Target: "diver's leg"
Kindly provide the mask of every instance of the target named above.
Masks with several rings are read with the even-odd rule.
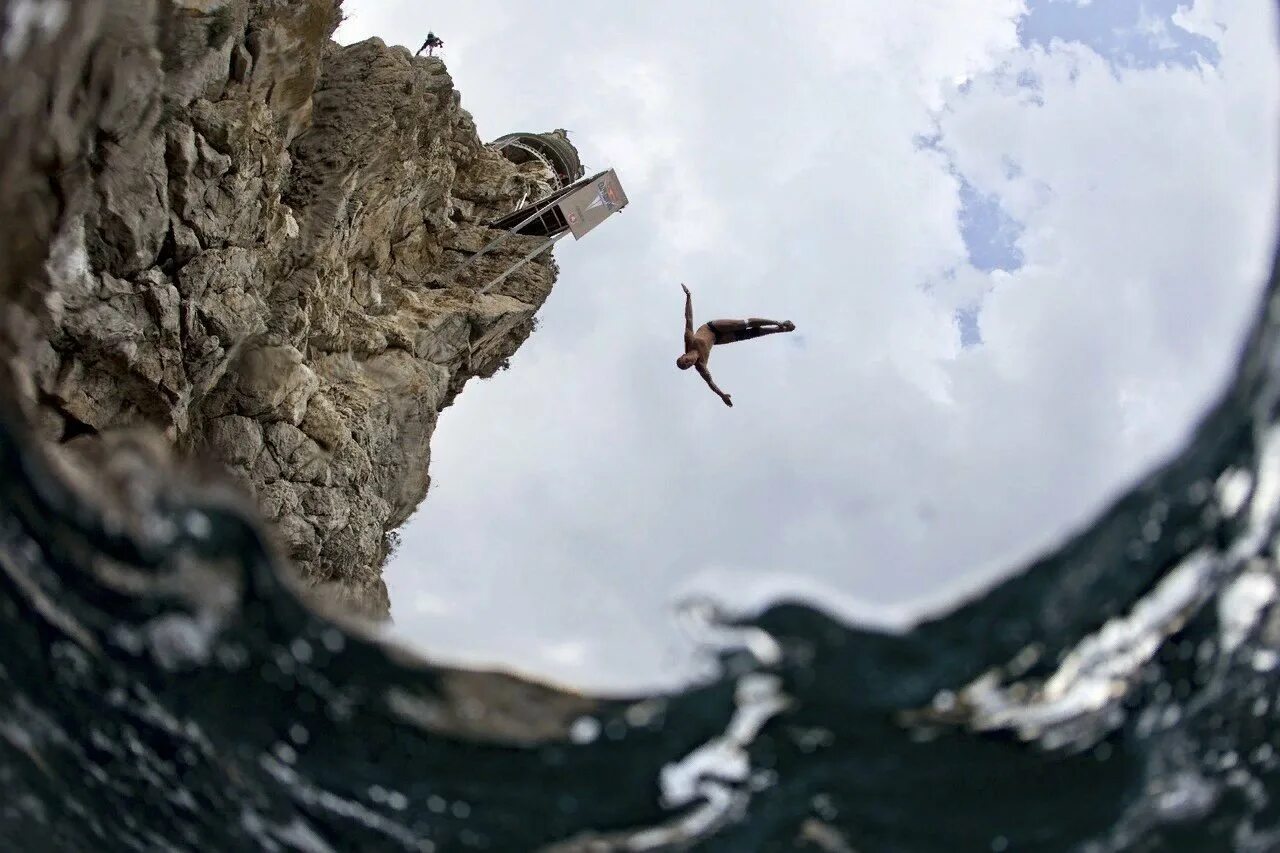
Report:
[[[748,340],[767,335],[790,331],[794,329],[794,325],[787,321],[781,322],[757,318],[751,318],[747,320],[715,320],[708,324],[717,335],[717,343],[722,344]]]
[[[748,327],[737,335],[736,340],[748,340],[763,336],[787,332],[794,330],[794,325],[788,321],[780,323],[773,321],[762,321],[756,318],[746,321]]]

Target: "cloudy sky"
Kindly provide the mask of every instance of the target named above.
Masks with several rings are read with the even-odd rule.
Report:
[[[694,657],[672,614],[681,597],[707,591],[735,608],[796,594],[850,620],[896,628],[990,584],[1083,523],[1130,480],[1176,449],[1228,373],[1260,290],[1275,212],[1278,74],[1274,9],[1259,0],[939,0],[830,2],[640,3],[347,0],[342,43],[375,36],[416,49],[431,28],[446,41],[443,56],[484,139],[515,130],[570,129],[588,170],[615,167],[632,203],[583,241],[558,244],[561,276],[536,333],[495,379],[473,382],[442,419],[433,442],[435,484],[388,572],[396,636],[441,659],[508,666],[600,690],[669,685],[691,674]],[[730,410],[673,360],[681,352],[682,281],[693,291],[696,320],[752,316],[794,320],[799,332],[716,349],[711,372],[736,403]]]

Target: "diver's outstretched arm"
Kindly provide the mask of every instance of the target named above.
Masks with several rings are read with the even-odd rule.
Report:
[[[732,407],[733,404],[730,395],[722,391],[715,383],[708,369],[702,364],[697,364],[696,369],[713,392],[717,394],[727,406]]]
[[[681,286],[686,296],[685,313],[686,332],[693,332],[693,315],[691,299],[691,294],[687,287],[682,282]]]

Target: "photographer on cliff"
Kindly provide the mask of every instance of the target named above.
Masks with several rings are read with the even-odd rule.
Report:
[[[424,43],[415,54],[415,57],[421,55],[424,49],[428,52],[428,56],[433,56],[434,49],[443,47],[444,43],[441,39],[436,36],[433,32],[429,31],[428,35]]]

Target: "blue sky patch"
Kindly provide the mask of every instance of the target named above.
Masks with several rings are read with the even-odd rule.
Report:
[[[961,234],[967,249],[970,263],[977,269],[988,273],[998,269],[1012,271],[1022,267],[1025,258],[1017,244],[1024,227],[1004,210],[997,196],[983,194],[964,178],[960,177],[960,195],[961,207],[959,218]]]
[[[969,348],[981,345],[982,339],[979,324],[980,307],[975,304],[956,311],[954,316],[957,327],[960,333],[960,341],[962,348]]]
[[[1202,62],[1215,66],[1220,60],[1219,50],[1212,40],[1185,30],[1175,24],[1171,18],[1180,6],[1188,6],[1189,0],[1073,0],[1029,0],[1027,13],[1019,20],[1018,29],[1021,44],[1025,47],[1036,46],[1047,47],[1054,38],[1084,44],[1108,60],[1114,68],[1146,69],[1166,65],[1178,65],[1194,68]]]

